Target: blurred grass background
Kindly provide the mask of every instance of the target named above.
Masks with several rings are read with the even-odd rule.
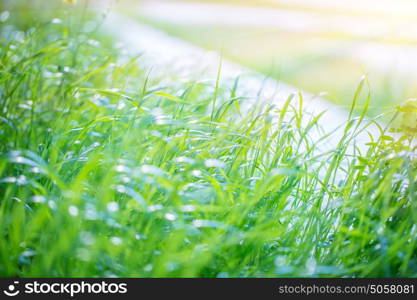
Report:
[[[374,115],[388,110],[408,99],[417,95],[417,70],[414,65],[417,58],[417,14],[412,13],[416,8],[415,1],[327,1],[323,0],[273,1],[219,1],[140,1],[143,7],[136,10],[129,9],[129,13],[138,15],[140,19],[173,35],[208,49],[220,52],[227,58],[315,94],[321,93],[324,97],[348,108],[360,78],[364,74],[368,76],[372,91],[372,99],[369,114]],[[266,8],[271,14],[278,11],[277,19],[283,14],[288,14],[288,18],[278,28],[262,24]],[[310,18],[321,24],[310,29],[308,25],[302,25],[301,29],[296,29],[299,22]],[[240,8],[246,9],[241,19],[233,21],[238,17]],[[180,12],[182,7],[188,9],[188,13]],[[222,11],[222,16],[216,16],[215,11]],[[219,8],[214,11],[208,10],[210,6]],[[230,11],[230,20],[224,20]],[[250,24],[260,23],[256,27]],[[248,13],[252,7],[252,14]]]

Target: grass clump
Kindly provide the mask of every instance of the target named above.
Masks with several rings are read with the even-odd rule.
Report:
[[[1,29],[0,144],[0,275],[5,276],[53,276],[198,277],[348,276],[417,276],[416,233],[417,161],[411,135],[395,139],[385,134],[372,138],[365,151],[354,146],[354,137],[366,127],[362,118],[351,118],[337,147],[328,151],[320,151],[320,144],[333,136],[324,136],[320,142],[311,139],[309,133],[317,124],[317,117],[303,115],[303,111],[293,106],[291,98],[282,109],[259,105],[240,117],[239,106],[245,99],[239,95],[239,87],[230,88],[220,83],[168,81],[141,68],[140,57],[128,57],[112,45],[112,40],[97,33],[78,30],[64,17],[62,22],[45,12],[38,25],[26,28],[15,21],[12,9],[10,19]]]

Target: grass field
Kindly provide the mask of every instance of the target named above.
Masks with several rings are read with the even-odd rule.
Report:
[[[84,11],[82,5],[74,6],[56,1],[56,7],[42,8],[42,1],[5,1],[1,6],[0,99],[0,275],[4,277],[55,277],[59,276],[124,277],[253,277],[308,276],[380,277],[417,276],[417,156],[413,142],[415,134],[415,107],[412,102],[398,111],[402,134],[394,139],[380,124],[381,136],[369,138],[368,149],[348,152],[349,147],[354,147],[355,136],[366,129],[365,109],[356,116],[350,115],[343,135],[334,149],[322,153],[309,135],[320,117],[305,116],[299,107],[293,107],[291,97],[282,109],[259,105],[243,116],[239,112],[241,101],[238,88],[229,88],[220,81],[167,81],[142,68],[140,57],[124,55],[114,39],[102,31],[94,13]],[[366,84],[357,88],[357,94],[367,95]],[[333,137],[324,134],[322,142]],[[355,99],[351,100],[351,108],[355,108]]]

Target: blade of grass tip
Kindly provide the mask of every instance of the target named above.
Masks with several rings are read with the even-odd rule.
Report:
[[[298,113],[299,117],[297,121],[297,124],[298,128],[301,128],[302,111],[303,109],[303,96],[301,92],[298,92],[299,100],[299,111]]]
[[[177,103],[187,104],[189,103],[171,94],[164,92],[157,92],[153,94],[159,96],[160,96],[166,99]]]
[[[366,76],[364,76],[363,79],[368,89],[367,96],[366,95],[365,105],[363,108],[357,124],[355,128],[355,132],[356,131],[364,119],[368,111],[369,106],[371,97],[371,92],[369,84],[369,82]]]
[[[236,93],[238,86],[240,78],[241,77],[237,76],[234,81],[233,86],[231,92],[231,99],[236,98]],[[239,102],[239,101],[234,101],[235,107],[240,117],[242,116],[240,107]]]
[[[149,71],[147,73],[143,84],[142,93],[142,101],[147,94],[147,86],[149,81],[150,75],[152,71],[153,67],[150,67]]]
[[[216,79],[214,95],[213,96],[213,100],[212,107],[211,116],[210,120],[213,121],[213,120],[217,98],[219,88],[220,78],[222,66],[222,62],[223,58],[222,56],[222,52],[221,51],[220,56],[218,70]]]
[[[294,97],[295,96],[294,94],[290,94],[284,104],[280,110],[280,114],[278,124],[279,127],[281,127],[283,121],[286,113],[288,110],[288,106],[289,108],[290,103]]]
[[[236,97],[236,93],[238,86],[240,78],[240,76],[237,76],[234,81],[231,91],[231,98],[235,98]]]
[[[355,92],[354,96],[350,110],[348,118],[348,120],[351,120],[353,113],[354,110],[357,104],[357,102],[361,93],[366,79],[365,75],[363,75],[360,80],[360,82]]]
[[[347,140],[349,136],[348,134],[349,130],[355,125],[355,121],[352,119],[354,111],[357,105],[358,100],[361,94],[365,81],[365,76],[364,74],[361,78],[360,82],[355,92],[352,103],[349,113],[347,122],[344,129],[344,133],[339,142],[339,145],[346,141],[346,138]],[[355,134],[353,133],[350,138],[353,138]],[[355,131],[357,127],[355,127],[354,133]]]

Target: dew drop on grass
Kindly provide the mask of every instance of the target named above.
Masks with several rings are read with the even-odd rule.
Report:
[[[31,172],[36,174],[37,173],[41,173],[41,169],[37,167],[33,167],[32,169],[31,167]]]
[[[108,226],[116,228],[122,228],[123,226],[119,223],[113,219],[111,218],[106,218],[105,221]]]
[[[158,107],[154,108],[150,111],[150,114],[157,117],[158,116],[163,116],[163,112],[164,113],[162,108]]]
[[[144,271],[148,272],[152,271],[153,267],[153,265],[151,264],[149,264],[144,267]]]
[[[21,175],[17,178],[16,183],[19,185],[24,185],[28,183],[27,179],[25,175]]]
[[[145,165],[141,166],[141,171],[145,174],[149,174],[157,176],[163,176],[164,174],[164,172],[159,168],[155,166],[149,165]]]
[[[24,157],[20,156],[15,156],[17,157],[13,157],[11,161],[15,162],[16,163],[23,163],[24,161]]]
[[[80,233],[80,239],[83,244],[88,245],[93,245],[95,241],[94,235],[90,232],[88,231],[84,231]]]
[[[197,227],[198,228],[205,227],[214,228],[218,228],[223,226],[223,224],[219,222],[211,220],[205,220],[197,219],[192,222],[193,226]]]
[[[118,246],[116,245],[121,245],[123,242],[121,238],[119,237],[113,237],[112,236],[111,241],[112,244]]]
[[[125,102],[123,101],[119,101],[116,109],[121,110],[126,106]]]
[[[148,211],[151,212],[157,211],[163,209],[163,206],[160,204],[155,204],[157,205],[152,205],[148,207]]]
[[[179,269],[180,266],[179,265],[177,262],[167,262],[165,265],[166,269],[168,272],[172,272],[178,269]]]
[[[145,199],[138,193],[136,191],[129,187],[128,187],[120,184],[115,186],[116,191],[120,193],[126,194],[136,200],[137,203],[142,206],[145,207],[147,206]]]
[[[170,221],[172,221],[176,220],[177,216],[175,214],[171,213],[167,213],[164,215],[165,219],[166,219]]]
[[[0,22],[6,22],[8,19],[10,15],[9,11],[4,11],[0,13]]]
[[[110,212],[114,212],[118,211],[119,207],[117,202],[111,202],[107,204],[107,210]]]
[[[100,46],[100,42],[96,41],[96,40],[91,39],[87,41],[88,44],[94,47],[96,47]],[[116,92],[119,90],[114,91]]]
[[[286,265],[286,256],[285,256],[280,255],[276,257],[274,262],[277,267],[284,266]]]
[[[55,210],[57,207],[56,203],[52,200],[49,200],[48,203],[48,207],[49,205],[50,209]]]
[[[33,196],[31,199],[32,202],[37,203],[43,203],[47,200],[46,199],[44,196],[40,195],[35,195],[37,196]]]
[[[135,236],[136,241],[137,240],[146,239],[147,236],[142,234],[136,233]]]
[[[198,244],[194,247],[193,251],[197,253],[200,253],[209,251],[209,246],[206,244]]]
[[[86,206],[85,214],[85,218],[88,220],[97,220],[98,218],[98,214],[96,209],[94,205],[89,203],[87,203]]]
[[[226,165],[225,164],[224,162],[217,159],[206,159],[204,163],[206,167],[209,167],[222,168]]]
[[[150,131],[149,130],[149,134],[154,136],[157,137],[163,137],[163,135],[160,131],[154,130]]]
[[[184,212],[191,212],[195,210],[195,206],[191,205],[185,205],[181,207],[181,210]]]
[[[123,173],[124,172],[129,172],[130,170],[130,168],[124,165],[121,164],[116,166],[115,165],[114,170],[117,172]]]
[[[200,170],[193,170],[192,172],[191,170],[191,175],[198,178],[199,177],[203,174],[202,173]]]
[[[25,257],[31,257],[36,255],[38,253],[35,250],[31,249],[25,249],[27,250],[23,251],[21,255]]]
[[[53,18],[55,19],[52,19],[51,23],[54,24],[61,24],[62,22],[62,20],[58,18]]]
[[[15,183],[17,179],[15,178],[17,177],[8,177],[1,179],[0,182],[9,183]]]
[[[75,206],[71,205],[70,207],[69,205],[68,211],[70,215],[74,217],[78,216],[79,212],[79,209]]]
[[[122,193],[126,193],[126,187],[123,185],[117,185],[116,188],[117,192]]]
[[[131,178],[127,176],[123,176],[121,179],[122,182],[127,183],[131,182]]]
[[[193,159],[183,156],[179,157],[178,156],[175,160],[176,162],[181,163],[193,164],[195,163],[194,159]]]

